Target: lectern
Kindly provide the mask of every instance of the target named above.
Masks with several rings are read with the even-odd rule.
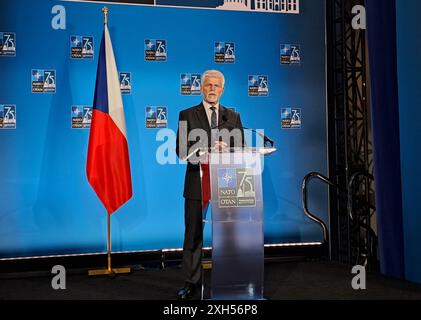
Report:
[[[212,244],[212,264],[210,290],[210,298],[220,300],[250,300],[263,299],[264,267],[263,197],[262,192],[262,164],[263,156],[275,152],[275,148],[233,148],[220,152],[205,152],[203,157],[209,166],[210,193]]]

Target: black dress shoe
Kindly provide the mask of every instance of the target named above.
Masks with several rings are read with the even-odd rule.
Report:
[[[181,288],[177,293],[177,296],[179,300],[185,300],[190,299],[194,296],[196,289],[196,287],[192,284],[186,284],[185,287]]]

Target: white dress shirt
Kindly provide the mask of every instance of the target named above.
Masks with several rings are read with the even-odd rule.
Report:
[[[202,102],[205,108],[205,109],[208,119],[209,126],[211,127],[211,122],[212,110],[210,109],[212,106],[212,105],[205,101]],[[219,114],[219,103],[218,103],[214,105],[216,114],[217,124],[218,126]]]

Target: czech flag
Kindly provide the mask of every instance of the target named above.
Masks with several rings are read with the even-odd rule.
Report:
[[[94,100],[87,159],[87,179],[110,215],[131,198],[132,194],[132,187],[130,165],[124,113],[119,81],[115,59],[111,41],[107,25],[105,23],[103,36],[101,42],[98,65]]]

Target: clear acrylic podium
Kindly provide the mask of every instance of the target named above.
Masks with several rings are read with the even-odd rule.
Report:
[[[262,179],[262,156],[275,152],[275,148],[237,148],[219,152],[203,152],[202,161],[209,164],[211,217],[210,221],[212,232],[212,263],[210,287],[210,299],[223,300],[251,300],[263,299],[264,269],[264,247]],[[201,175],[203,180],[203,169]]]

